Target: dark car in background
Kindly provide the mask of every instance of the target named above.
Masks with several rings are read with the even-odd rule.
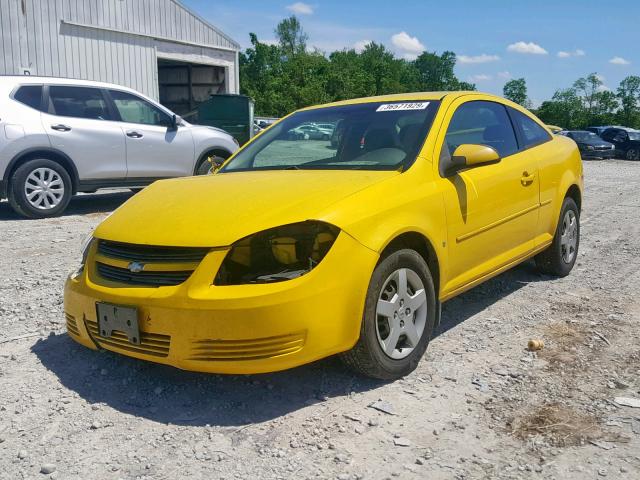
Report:
[[[614,128],[609,128],[601,134],[601,138],[606,141],[614,144],[616,154],[618,157],[636,161],[640,160],[640,131],[628,128],[620,127],[616,127]]]
[[[588,131],[592,132],[599,136],[606,130],[610,128],[625,128],[625,127],[614,125],[607,125],[603,126],[594,126],[586,127],[585,130]]]
[[[615,146],[611,143],[604,140],[594,133],[590,131],[582,130],[565,131],[563,134],[564,135],[574,140],[578,146],[583,159],[597,158],[608,159],[615,157]]]

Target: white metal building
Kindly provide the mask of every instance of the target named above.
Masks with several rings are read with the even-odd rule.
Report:
[[[0,74],[24,74],[73,78],[109,82],[133,88],[160,102],[180,114],[188,112],[199,102],[207,99],[211,93],[239,93],[238,62],[239,44],[176,0],[0,0]]]

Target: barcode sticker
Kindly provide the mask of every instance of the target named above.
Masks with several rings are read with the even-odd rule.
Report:
[[[409,102],[405,103],[401,103],[385,104],[379,106],[376,110],[376,112],[395,111],[420,110],[426,109],[430,102]]]

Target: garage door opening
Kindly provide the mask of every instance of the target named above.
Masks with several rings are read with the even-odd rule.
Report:
[[[201,103],[209,99],[211,94],[227,93],[226,71],[224,67],[196,64],[159,59],[158,64],[159,97],[160,103],[179,115],[184,115],[192,111]]]

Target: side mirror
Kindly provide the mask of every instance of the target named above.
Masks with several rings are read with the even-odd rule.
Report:
[[[183,124],[182,123],[182,119],[180,116],[173,114],[171,118],[171,123],[170,128],[173,130],[177,129],[179,125]]]
[[[462,144],[456,148],[451,158],[450,165],[446,172],[449,175],[453,175],[459,171],[469,168],[496,163],[500,162],[500,157],[497,151],[493,148],[489,146],[476,144]]]

